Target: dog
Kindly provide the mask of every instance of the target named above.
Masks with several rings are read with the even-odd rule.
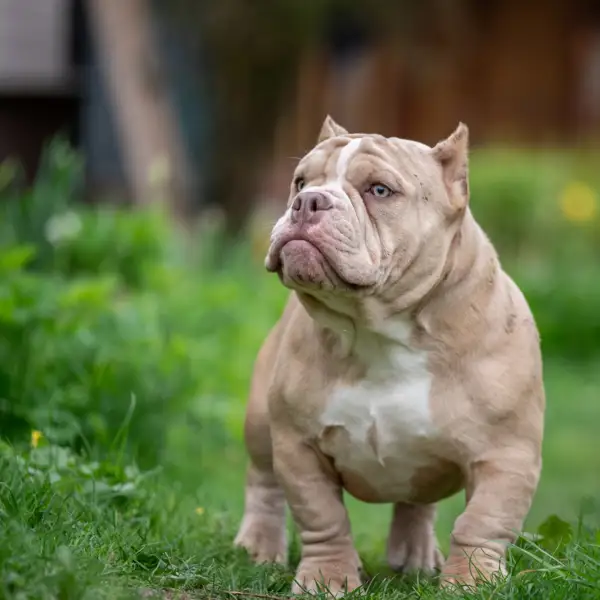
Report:
[[[287,209],[273,228],[265,264],[291,292],[283,314],[261,347],[254,368],[245,423],[245,438],[250,460],[245,491],[245,512],[234,544],[246,549],[255,561],[286,563],[285,510],[289,506],[303,546],[292,592],[315,591],[325,587],[336,596],[361,586],[361,562],[353,543],[342,491],[366,502],[394,504],[387,549],[388,562],[395,570],[439,573],[442,585],[472,585],[506,572],[506,548],[517,538],[539,483],[545,402],[539,333],[525,297],[501,266],[494,247],[473,216],[469,206],[468,129],[462,122],[448,138],[433,147],[414,141],[363,134],[351,134],[327,116],[315,147],[299,162],[292,181]],[[454,524],[447,559],[440,552],[434,530],[437,502],[465,489],[467,506]]]

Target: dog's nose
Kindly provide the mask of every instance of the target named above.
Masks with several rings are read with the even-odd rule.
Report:
[[[300,192],[295,198],[292,204],[291,216],[293,223],[316,222],[321,218],[324,212],[332,208],[333,204],[329,198],[322,192]]]

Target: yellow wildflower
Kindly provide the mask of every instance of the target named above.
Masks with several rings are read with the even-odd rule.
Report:
[[[205,513],[205,509],[202,507],[198,507],[195,509],[195,513],[199,516],[201,516]]]
[[[565,218],[570,221],[579,223],[588,222],[594,219],[596,215],[598,206],[597,193],[591,186],[582,182],[575,181],[568,184],[565,188],[560,198],[560,204],[561,210]]]
[[[35,448],[37,447],[40,440],[43,436],[42,432],[37,430],[33,430],[31,434],[31,445],[34,449]]]

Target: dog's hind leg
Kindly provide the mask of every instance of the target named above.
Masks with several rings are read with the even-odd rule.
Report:
[[[436,507],[432,504],[415,505],[402,503],[396,503],[394,507],[393,517],[387,547],[387,557],[390,567],[396,571],[405,572],[419,571],[430,574],[441,568],[444,560],[437,543],[434,527]]]

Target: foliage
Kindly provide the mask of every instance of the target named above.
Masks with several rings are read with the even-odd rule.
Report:
[[[131,212],[113,207],[88,207],[77,201],[83,166],[81,158],[58,139],[48,150],[39,175],[31,188],[24,185],[16,163],[0,164],[0,438],[0,598],[94,598],[175,597],[175,590],[194,598],[232,598],[227,589],[274,595],[286,594],[292,569],[254,567],[230,545],[240,514],[245,456],[241,442],[244,404],[254,355],[285,302],[286,290],[261,268],[262,258],[243,242],[216,266],[209,236],[189,252],[165,216],[155,211]],[[598,506],[587,506],[584,523],[574,524],[583,494],[598,495],[597,420],[600,414],[596,398],[600,378],[593,366],[598,357],[600,281],[596,256],[599,243],[594,172],[568,156],[539,158],[480,152],[472,163],[472,208],[499,249],[505,267],[524,289],[540,326],[546,358],[546,380],[549,399],[547,447],[542,485],[533,512],[536,523],[553,514],[536,529],[535,541],[524,537],[511,552],[511,578],[466,597],[481,598],[597,598],[600,567]],[[381,565],[388,513],[350,500],[355,536],[373,580],[367,585],[369,597],[443,598],[429,582],[391,579]],[[439,528],[442,540],[447,540],[460,498],[441,506]]]
[[[573,154],[541,154],[486,150],[475,154],[471,166],[471,203],[474,214],[495,245],[505,268],[520,286],[531,306],[540,330],[545,355],[578,359],[593,359],[600,351],[600,315],[595,309],[600,300],[600,266],[596,258],[600,249],[600,220],[597,210],[600,206],[600,179],[591,159],[584,160]],[[591,205],[587,212],[575,211],[584,202]],[[573,219],[579,212],[584,219]]]
[[[170,330],[157,305],[140,298],[131,298],[121,293],[114,276],[70,280],[23,271],[16,258],[27,256],[24,248],[16,247],[5,255],[3,278],[0,287],[0,394],[3,399],[1,427],[4,437],[18,438],[33,429],[40,429],[54,442],[79,447],[84,444],[109,449],[123,422],[134,431],[142,430],[151,437],[136,439],[134,434],[126,438],[140,456],[153,463],[159,458],[163,444],[164,420],[183,410],[196,385],[192,364],[184,343]],[[136,409],[137,400],[142,405]]]

